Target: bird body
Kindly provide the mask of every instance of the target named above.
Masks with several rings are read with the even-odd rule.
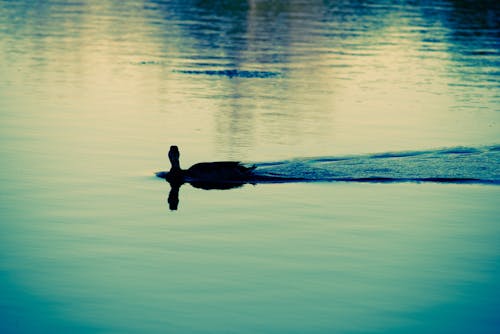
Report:
[[[198,163],[190,167],[185,173],[185,177],[196,180],[218,180],[225,181],[232,180],[236,181],[248,179],[248,177],[252,175],[251,171],[256,168],[255,166],[249,167],[243,166],[240,162],[228,161],[222,161],[220,162],[208,162]]]

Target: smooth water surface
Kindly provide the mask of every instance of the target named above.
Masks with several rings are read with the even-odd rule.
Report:
[[[0,0],[0,333],[494,333],[500,328],[500,298],[499,151],[500,137],[499,6],[496,1],[354,1],[12,1]],[[198,161],[237,160],[256,164],[262,171],[316,182],[247,185],[229,190],[202,190],[185,185],[180,188],[178,211],[170,211],[166,200],[171,187],[153,173],[169,168],[166,154],[171,144],[179,145],[184,168]],[[392,183],[336,182],[367,178],[394,178]],[[475,182],[436,183],[437,177]]]

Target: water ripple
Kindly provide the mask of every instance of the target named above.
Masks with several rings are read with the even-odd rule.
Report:
[[[285,161],[256,163],[258,176],[269,179],[274,182],[288,182],[292,180],[307,181],[388,182],[410,182],[467,183],[494,184],[500,184],[500,145],[481,147],[459,147],[424,151],[390,152],[377,154],[357,155],[338,157],[304,158]]]
[[[277,72],[265,71],[252,71],[248,70],[228,69],[222,70],[175,70],[174,72],[192,75],[200,75],[221,76],[225,76],[231,78],[235,77],[248,78],[271,78],[281,76],[281,73]]]

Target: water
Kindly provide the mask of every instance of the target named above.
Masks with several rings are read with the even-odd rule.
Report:
[[[429,151],[403,152],[393,152],[355,156],[326,157],[309,159],[303,159],[253,164],[257,167],[254,172],[257,183],[262,177],[264,182],[269,178],[269,182],[289,182],[300,181],[304,182],[319,181],[353,181],[376,182],[402,182],[406,181],[423,182],[467,183],[500,184],[500,146],[492,146],[491,147],[471,148],[460,147]]]
[[[500,118],[499,61],[499,5],[493,1],[49,1],[0,1],[0,328],[2,333],[166,333],[359,333],[496,333],[499,327],[500,229],[498,223]],[[155,171],[168,169],[167,150],[172,143],[180,146],[182,167],[201,161],[236,160],[257,164],[259,172],[314,182],[245,185],[231,190],[203,190],[187,185],[180,187],[178,210],[168,210],[169,185],[154,176]],[[367,180],[396,182],[338,182],[338,178]]]

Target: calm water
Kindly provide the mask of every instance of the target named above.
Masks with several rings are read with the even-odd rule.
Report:
[[[500,327],[500,208],[500,149],[500,8],[496,1],[111,1],[0,1],[0,333],[497,333]],[[199,161],[238,160],[256,164],[262,172],[306,179],[313,182],[247,185],[229,190],[202,190],[186,185],[180,188],[178,211],[170,211],[166,200],[171,187],[153,174],[169,168],[166,154],[171,143],[179,145],[183,167]],[[342,178],[394,178],[392,183],[336,182]],[[433,178],[471,179],[475,182],[415,182]]]

